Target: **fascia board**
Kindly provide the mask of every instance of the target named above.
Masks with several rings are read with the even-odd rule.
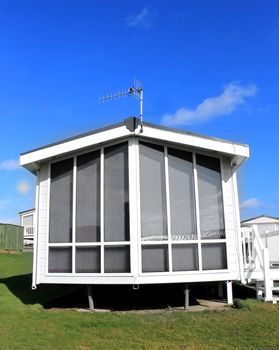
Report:
[[[249,158],[249,146],[245,145],[237,144],[230,141],[209,139],[201,136],[195,135],[178,133],[170,131],[160,129],[156,129],[148,126],[145,126],[141,137],[152,138],[154,139],[167,141],[178,144],[183,145],[191,146],[191,147],[209,150],[221,153],[246,159]]]
[[[145,125],[142,133],[141,134],[139,127],[134,133],[129,131],[124,125],[93,134],[91,134],[81,137],[65,141],[23,154],[20,157],[20,164],[33,173],[38,168],[40,163],[59,156],[72,153],[86,148],[132,135],[142,138],[152,139],[160,141],[164,141],[195,148],[203,150],[207,150],[216,152],[234,157],[238,166],[249,157],[249,148],[247,145],[243,145],[224,140],[207,138],[199,135],[191,134],[186,134]]]
[[[101,143],[131,135],[132,134],[125,126],[121,126],[113,129],[79,138],[64,142],[28,153],[24,154],[20,156],[20,165],[24,166],[30,170],[30,165],[38,162],[42,162],[57,156],[81,150],[81,149],[96,145]]]

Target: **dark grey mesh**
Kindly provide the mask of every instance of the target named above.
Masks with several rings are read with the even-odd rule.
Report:
[[[105,148],[104,153],[104,210],[104,229],[105,241],[129,241],[129,194],[128,171],[128,143],[123,143],[121,144]]]
[[[168,150],[169,178],[170,200],[171,224],[171,236],[172,240],[190,240],[197,239],[195,209],[193,173],[192,153],[187,152],[170,148]]]
[[[198,248],[197,244],[186,244],[184,245],[172,245],[172,255],[173,267],[173,271],[189,271],[198,270]]]
[[[77,157],[77,173],[76,196],[76,242],[95,242],[100,241],[100,151],[96,151]]]
[[[212,243],[208,244],[202,244],[202,260],[203,270],[227,269],[227,266],[226,247],[226,243],[216,243],[210,244]]]
[[[51,248],[50,246],[49,251],[49,269],[48,269],[50,273],[71,273],[72,271],[72,248],[70,247],[57,248],[55,247]]]
[[[104,258],[104,271],[107,273],[120,273],[124,272],[126,273],[130,272],[130,246],[115,246],[111,247],[105,247]]]
[[[51,164],[51,175],[50,198],[50,226],[49,241],[52,243],[72,242],[72,213],[73,169],[73,158]]]
[[[140,142],[140,190],[141,212],[141,234],[142,240],[167,240],[167,227],[166,204],[165,174],[164,161],[164,149],[163,147],[143,142]]]
[[[222,188],[220,167],[220,163],[219,159],[202,155],[196,155],[197,163],[198,185],[200,216],[201,238],[204,239],[216,239],[225,238],[224,216],[222,192]]]
[[[79,273],[99,273],[100,271],[100,247],[77,247],[76,250],[76,272]]]
[[[142,248],[142,271],[145,272],[164,272],[169,270],[168,263],[168,246],[166,245],[153,245],[147,246],[143,245]]]

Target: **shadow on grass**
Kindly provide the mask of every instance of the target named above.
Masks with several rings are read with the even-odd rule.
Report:
[[[184,306],[184,284],[170,284],[168,285],[141,285],[139,289],[134,289],[129,285],[94,285],[92,289],[95,307],[100,309],[121,310],[160,309],[182,307]],[[11,293],[17,297],[23,303],[27,305],[39,304],[46,308],[88,308],[88,303],[86,286],[72,285],[39,285],[35,291],[31,289],[32,274],[26,274],[24,275],[13,276],[4,279],[0,279],[0,283],[5,284]],[[218,290],[217,285],[211,284],[196,284],[190,286],[190,305],[197,305],[196,298],[207,299],[218,299],[216,291]],[[247,291],[240,287],[234,286],[234,296],[244,298]],[[256,292],[248,290],[249,294]]]
[[[141,285],[139,289],[135,289],[130,285],[94,285],[92,289],[95,307],[101,309],[122,310],[158,309],[184,307],[184,284],[170,284],[168,285]],[[32,274],[26,274],[0,279],[0,283],[6,285],[10,292],[26,305],[40,304],[45,308],[88,308],[88,303],[86,286],[66,285],[39,285],[35,291],[31,289]],[[211,285],[202,284],[190,286],[190,305],[197,305],[196,298],[217,298]]]
[[[55,299],[76,291],[79,287],[71,285],[39,285],[35,291],[31,289],[32,278],[32,274],[27,274],[23,275],[20,275],[8,277],[0,280],[0,284],[6,285],[10,292],[15,296],[23,303],[27,305],[40,304],[45,307],[49,303]]]

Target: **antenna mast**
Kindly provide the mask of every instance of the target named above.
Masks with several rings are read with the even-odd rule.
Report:
[[[100,97],[98,102],[103,102],[119,98],[128,96],[132,96],[138,98],[140,102],[140,129],[141,127],[140,132],[143,132],[143,92],[144,90],[141,83],[139,81],[135,80],[133,86],[127,89],[128,90],[119,91],[110,95]]]

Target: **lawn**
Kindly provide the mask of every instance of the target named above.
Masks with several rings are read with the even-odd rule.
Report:
[[[5,254],[0,254],[0,349],[136,349],[279,349],[279,305],[266,304],[252,300],[241,301],[242,309],[231,309],[220,311],[209,311],[196,313],[179,311],[166,311],[158,313],[133,313],[129,312],[91,313],[81,313],[76,311],[61,309],[44,309],[42,305],[46,303],[54,297],[65,292],[65,287],[45,287],[36,292],[31,290],[31,253],[24,253],[19,255]]]

